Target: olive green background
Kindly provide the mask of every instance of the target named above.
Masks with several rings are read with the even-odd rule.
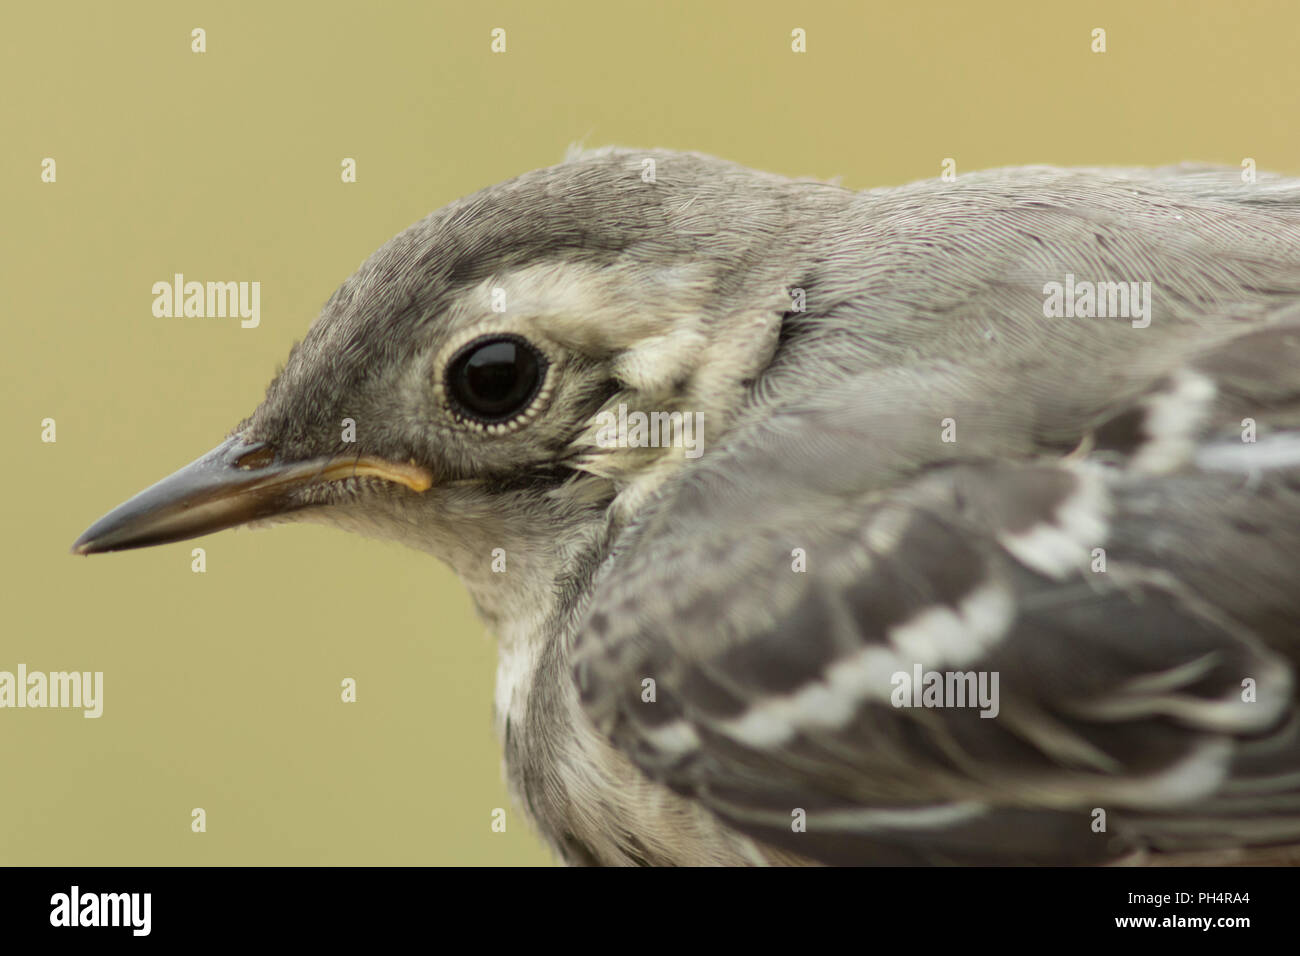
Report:
[[[63,710],[0,710],[0,862],[14,864],[544,864],[551,858],[513,807],[504,834],[490,831],[491,809],[508,805],[489,714],[495,651],[453,574],[422,555],[310,525],[205,538],[207,573],[191,573],[191,543],[92,558],[71,557],[67,546],[95,517],[209,448],[256,405],[274,371],[336,285],[375,247],[437,206],[519,172],[558,161],[572,142],[697,149],[789,175],[811,175],[865,188],[935,176],[945,156],[962,172],[1004,163],[1155,164],[1191,159],[1300,172],[1300,14],[1295,3],[700,3],[59,3],[5,4],[0,38],[0,250],[3,329],[0,669],[105,671],[104,717]],[[262,326],[244,331],[236,319],[155,319],[150,286],[177,271],[192,279],[261,281]],[[357,678],[359,702],[340,703],[340,680]],[[359,182],[340,183],[342,158],[357,158]],[[1108,53],[1090,53],[1092,27],[1107,29]],[[41,158],[56,158],[58,183],[40,183]],[[807,29],[808,53],[790,52],[792,28]],[[491,54],[489,32],[507,29],[507,53]],[[194,26],[207,29],[207,53],[189,52]],[[41,443],[40,421],[56,418],[58,443]],[[207,833],[191,833],[191,808],[206,808]]]

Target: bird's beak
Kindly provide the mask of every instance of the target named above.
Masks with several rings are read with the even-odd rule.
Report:
[[[356,476],[379,477],[421,493],[432,485],[432,475],[421,466],[368,457],[343,457],[279,463],[269,445],[249,442],[236,435],[175,473],[144,490],[94,523],[72,546],[73,553],[88,554],[136,548],[182,540],[290,512],[308,506],[302,496],[294,494],[309,487]]]

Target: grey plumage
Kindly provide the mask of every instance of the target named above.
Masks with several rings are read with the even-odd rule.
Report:
[[[694,154],[602,149],[488,189],[428,216],[380,249],[340,288],[233,442],[273,448],[276,464],[374,460],[376,474],[296,484],[252,517],[295,515],[400,539],[451,563],[502,642],[497,716],[514,793],[565,860],[590,863],[1092,863],[1140,859],[1234,859],[1247,849],[1300,843],[1300,712],[1294,682],[1300,632],[1300,181],[1213,169],[1110,170],[1008,169],[861,193],[818,182],[786,180]],[[531,341],[548,364],[536,398],[515,419],[489,427],[459,414],[448,399],[448,363],[468,344],[495,333]],[[1000,713],[892,706],[890,676],[915,664],[1000,674]],[[596,438],[598,413],[619,407],[703,413],[705,454],[693,461],[674,448],[605,448]],[[1044,286],[1069,274],[1096,281],[1151,282],[1152,319],[1044,317]],[[108,516],[78,545],[84,552],[143,544],[138,505],[129,520]],[[429,489],[384,477],[384,461],[428,472]],[[357,447],[339,443],[339,421],[358,422]],[[492,573],[492,548],[508,553],[508,573]],[[1257,423],[1259,441],[1242,444],[1242,419]]]

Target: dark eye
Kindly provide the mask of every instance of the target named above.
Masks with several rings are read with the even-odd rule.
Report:
[[[469,418],[486,423],[495,423],[508,420],[526,409],[540,388],[547,363],[542,353],[520,336],[501,335],[481,338],[469,343],[456,352],[447,367],[446,381],[449,398],[457,411]]]

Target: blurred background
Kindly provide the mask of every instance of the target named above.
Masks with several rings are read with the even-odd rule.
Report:
[[[7,4],[0,18],[0,252],[3,319],[0,669],[104,671],[104,716],[89,721],[77,710],[0,710],[0,864],[549,864],[552,859],[506,796],[489,715],[496,653],[455,576],[423,555],[314,526],[289,526],[89,559],[69,555],[71,541],[100,514],[208,449],[255,407],[272,375],[335,287],[376,247],[435,207],[520,172],[558,162],[572,142],[699,150],[786,175],[834,178],[859,189],[938,176],[945,157],[961,172],[1006,164],[1162,164],[1190,159],[1300,173],[1300,10],[1294,2],[981,3],[516,2],[275,5],[255,2]],[[261,282],[261,326],[244,330],[236,318],[154,318],[151,285],[180,271],[190,279]],[[357,679],[358,703],[340,703],[342,678]],[[206,548],[207,572],[191,572],[192,547]],[[207,832],[191,832],[192,808],[206,809]],[[357,182],[341,183],[341,161],[356,159]],[[491,30],[506,30],[506,52],[491,53]],[[793,29],[806,30],[807,53],[791,52]],[[206,30],[206,53],[191,52],[193,28]],[[495,807],[507,807],[505,833],[490,828]],[[44,158],[56,160],[56,183],[41,182]],[[57,442],[41,442],[44,418],[55,419]],[[1092,53],[1094,28],[1106,30],[1106,53]]]

